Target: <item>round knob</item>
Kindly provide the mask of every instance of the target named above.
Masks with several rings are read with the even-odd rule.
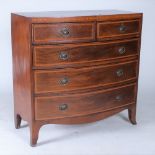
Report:
[[[59,105],[59,110],[63,111],[67,109],[68,107],[68,105],[66,104],[63,104]]]
[[[68,28],[63,28],[61,31],[61,32],[64,36],[68,36],[69,35],[69,31]]]
[[[60,52],[59,57],[61,60],[67,60],[68,58],[68,53],[64,52]]]
[[[60,85],[64,85],[68,84],[69,80],[67,77],[65,77],[60,80]]]
[[[124,98],[123,97],[122,95],[118,95],[114,98],[118,101],[120,101]]]
[[[119,77],[123,75],[123,69],[120,69],[116,71],[117,76]]]
[[[122,25],[119,27],[119,31],[122,33],[126,31],[127,29],[128,28],[124,25]]]
[[[119,54],[124,54],[126,51],[125,47],[120,47],[118,50]]]

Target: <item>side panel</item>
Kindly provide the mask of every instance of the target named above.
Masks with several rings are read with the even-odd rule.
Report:
[[[32,118],[31,106],[32,104],[32,88],[31,81],[32,77],[31,76],[32,59],[31,52],[31,26],[30,22],[27,18],[13,14],[12,14],[11,18],[12,26],[11,24],[12,36],[12,45],[13,65],[13,79],[14,99],[14,105],[15,115],[19,115],[25,120],[29,122]]]

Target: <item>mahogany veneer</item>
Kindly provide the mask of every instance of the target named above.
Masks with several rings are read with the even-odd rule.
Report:
[[[15,127],[19,129],[22,119],[28,122],[30,129],[30,133],[31,145],[34,146],[37,142],[39,130],[43,125],[51,123],[56,124],[72,124],[87,123],[99,120],[111,116],[128,108],[129,118],[132,124],[136,124],[136,105],[138,81],[140,49],[142,20],[142,13],[135,13],[110,10],[112,11],[85,11],[55,12],[29,13],[12,13],[12,38],[13,60],[14,103],[15,119]]]

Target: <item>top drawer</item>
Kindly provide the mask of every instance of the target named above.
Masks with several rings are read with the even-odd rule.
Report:
[[[95,39],[95,23],[59,23],[57,24],[33,24],[32,29],[32,39],[34,44],[40,44],[57,43],[66,43],[79,42],[83,42],[94,41]]]
[[[99,22],[97,25],[97,36],[98,40],[114,39],[121,38],[119,39],[123,38],[126,38],[130,36],[132,36],[139,35],[140,31],[140,21],[138,20],[133,20],[129,21],[123,21],[107,22]]]

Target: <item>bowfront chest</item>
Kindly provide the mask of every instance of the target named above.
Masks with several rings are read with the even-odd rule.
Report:
[[[30,133],[31,145],[36,145],[40,127],[46,124],[75,124],[86,123],[100,120],[120,112],[126,109],[128,110],[129,118],[132,124],[136,124],[136,105],[139,65],[140,50],[142,19],[142,13],[136,13],[117,11],[72,11],[68,12],[60,12],[22,13],[12,14],[12,38],[13,60],[14,105],[15,127],[19,129],[22,119],[28,122],[30,129]]]

